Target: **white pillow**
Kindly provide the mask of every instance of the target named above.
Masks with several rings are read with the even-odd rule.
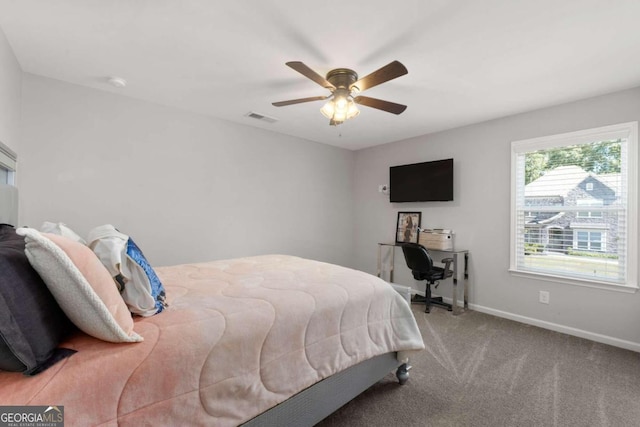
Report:
[[[16,233],[25,237],[25,252],[31,264],[40,275],[54,297],[67,316],[79,329],[92,336],[110,342],[138,342],[144,339],[133,331],[133,321],[126,305],[117,290],[116,286],[108,272],[95,255],[88,247],[63,236],[52,234],[42,234],[35,229],[19,228]]]
[[[89,246],[114,279],[119,285],[120,294],[130,310],[134,314],[147,317],[162,312],[167,306],[164,286],[144,255],[131,237],[120,232],[112,224],[105,224],[90,231],[88,235]]]
[[[40,229],[41,232],[54,234],[63,236],[69,238],[86,246],[87,242],[70,228],[65,224],[61,222],[57,223],[45,221],[41,226]]]

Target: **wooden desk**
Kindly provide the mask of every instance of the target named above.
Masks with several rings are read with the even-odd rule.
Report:
[[[462,312],[458,306],[458,282],[462,280],[463,286],[463,310],[468,310],[468,264],[469,250],[442,250],[428,249],[429,252],[441,253],[449,257],[453,258],[453,279],[452,312],[457,315]],[[394,268],[395,248],[401,246],[401,244],[393,243],[378,243],[377,274],[378,278],[382,276],[382,251],[383,247],[387,247],[390,251],[389,272],[389,282],[393,283]]]

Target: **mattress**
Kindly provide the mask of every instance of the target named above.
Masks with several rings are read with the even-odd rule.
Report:
[[[425,347],[408,303],[384,281],[366,273],[330,264],[285,255],[268,255],[255,257],[155,268],[167,291],[169,307],[154,317],[135,319],[135,331],[145,338],[143,342],[122,344],[107,343],[78,332],[61,345],[79,352],[34,377],[26,377],[19,373],[0,372],[0,403],[4,405],[31,405],[64,406],[66,426],[106,425],[132,426],[151,425],[201,425],[234,426],[247,421],[323,379],[380,354],[396,352],[402,360]]]

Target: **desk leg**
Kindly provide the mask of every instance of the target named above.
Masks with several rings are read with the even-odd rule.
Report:
[[[393,247],[390,247],[391,254],[390,255],[390,268],[389,279],[390,283],[393,283],[394,267],[395,263],[394,262],[395,250],[395,246],[391,246]]]
[[[455,315],[459,314],[458,303],[458,274],[458,254],[456,253],[453,257],[453,275],[452,298],[452,314]]]
[[[468,253],[463,253],[465,254],[455,253],[453,257],[453,286],[452,307],[452,311],[454,315],[460,314],[468,309]],[[459,280],[462,280],[463,286],[463,306],[462,311],[458,306],[458,286]],[[460,257],[464,255],[463,264],[462,266]]]
[[[382,278],[383,274],[382,269],[382,246],[388,246],[390,251],[389,256],[389,283],[393,283],[394,268],[394,264],[395,246],[388,245],[384,245],[378,244],[377,265],[377,277]]]
[[[468,308],[468,281],[469,283],[468,276],[468,253],[465,253],[464,258],[464,309],[467,310]]]

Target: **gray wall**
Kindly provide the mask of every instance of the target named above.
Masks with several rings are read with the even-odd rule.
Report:
[[[626,91],[425,136],[356,152],[355,189],[355,268],[375,273],[377,242],[393,241],[397,211],[422,211],[422,227],[433,228],[449,228],[455,230],[456,247],[470,249],[470,301],[476,309],[530,323],[634,349],[640,349],[640,295],[568,285],[513,276],[509,272],[510,212],[510,145],[511,141],[640,120],[640,88]],[[388,166],[454,157],[455,202],[390,204],[388,197],[377,192],[378,184],[388,184]],[[405,266],[401,251],[397,250],[396,257],[397,276],[395,282],[423,290],[425,286],[413,280]],[[539,290],[550,291],[550,305],[538,303]],[[445,296],[451,295],[450,282],[443,282],[438,290]]]
[[[346,265],[350,264],[353,251],[352,225],[353,219],[352,189],[354,152],[214,119],[121,96],[26,74],[23,78],[22,109],[23,144],[20,153],[20,224],[39,227],[44,220],[65,222],[84,237],[92,227],[109,222],[134,237],[154,265],[161,265],[272,253],[285,253]]]
[[[155,265],[276,252],[295,254],[358,268],[375,273],[377,242],[392,240],[398,210],[422,210],[423,226],[450,228],[456,231],[456,245],[471,250],[471,307],[484,311],[640,351],[640,296],[514,277],[508,273],[510,148],[511,141],[640,119],[640,89],[636,89],[421,137],[354,153],[260,130],[248,128],[160,106],[21,73],[20,68],[4,36],[0,32],[0,140],[19,154],[18,179],[21,190],[21,224],[37,226],[45,220],[66,222],[83,235],[93,226],[109,221],[135,237]],[[455,157],[455,202],[392,205],[376,186],[388,183],[388,166],[435,159]],[[397,282],[418,287],[405,269],[397,268]],[[546,306],[538,303],[538,290],[549,290],[552,302]],[[440,292],[450,295],[450,283],[442,283]]]
[[[21,86],[22,74],[21,69],[7,40],[0,28],[0,141],[16,152],[20,150],[20,108]]]

